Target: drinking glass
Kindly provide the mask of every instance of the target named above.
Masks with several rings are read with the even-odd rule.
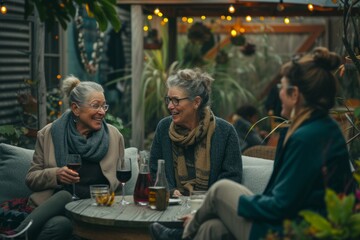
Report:
[[[132,171],[132,167],[131,158],[127,158],[129,159],[124,159],[121,161],[120,162],[120,166],[118,166],[116,174],[117,178],[122,185],[122,199],[120,203],[123,205],[129,204],[130,203],[125,200],[125,183],[131,179]]]
[[[80,169],[81,165],[81,156],[78,154],[69,154],[66,159],[67,167],[73,171],[77,172]],[[72,199],[73,200],[79,200],[79,197],[76,195],[75,190],[75,183],[72,183],[73,192]]]

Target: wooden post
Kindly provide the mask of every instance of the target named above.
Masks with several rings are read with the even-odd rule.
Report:
[[[36,15],[34,19],[34,26],[36,34],[35,33],[34,54],[34,80],[38,82],[37,85],[37,91],[38,111],[37,115],[38,119],[38,129],[43,128],[47,123],[46,96],[47,92],[45,76],[44,65],[44,51],[45,45],[44,41],[45,37],[45,27],[43,22],[41,22],[37,11],[35,11]]]
[[[130,146],[136,147],[141,150],[144,146],[144,106],[140,105],[141,88],[141,80],[143,69],[144,52],[143,49],[143,13],[141,5],[131,5],[131,25],[132,33],[131,37],[132,57],[132,97],[131,111],[132,121],[132,138],[130,142]]]

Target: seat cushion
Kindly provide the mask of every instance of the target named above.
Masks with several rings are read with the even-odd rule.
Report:
[[[25,177],[28,171],[33,156],[34,150],[31,150],[10,145],[2,143],[0,145],[0,203],[4,202],[4,201],[16,198],[23,198],[28,197],[31,193],[30,189],[25,185]]]
[[[242,158],[243,164],[243,179],[242,184],[244,185],[255,194],[259,194],[262,193],[266,186],[270,178],[273,169],[273,165],[274,161],[260,158],[245,156],[243,154]]]

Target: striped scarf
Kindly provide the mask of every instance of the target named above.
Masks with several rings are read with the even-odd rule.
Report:
[[[181,127],[176,125],[172,122],[170,126],[169,133],[170,138],[172,141],[172,148],[177,186],[178,190],[181,192],[189,191],[190,193],[193,189],[200,190],[208,190],[208,183],[210,172],[210,156],[211,138],[215,130],[215,118],[212,112],[209,108],[205,108],[204,113],[204,117],[196,128],[190,131]],[[196,175],[195,179],[188,179],[188,174],[184,152],[187,146],[193,145],[195,144],[194,156],[195,162],[194,161]]]

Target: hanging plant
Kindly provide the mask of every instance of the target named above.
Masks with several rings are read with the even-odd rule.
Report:
[[[242,34],[234,36],[231,37],[231,43],[236,46],[242,46],[246,43],[246,39],[244,35]]]
[[[78,41],[77,42],[82,65],[83,65],[85,70],[90,74],[94,74],[97,72],[99,63],[101,59],[101,55],[103,51],[103,49],[104,33],[100,31],[98,24],[97,22],[96,25],[96,39],[92,47],[92,51],[89,59],[86,50],[85,42],[84,38],[85,32],[83,18],[81,15],[80,10],[79,8],[75,17],[75,21],[77,33],[77,37]]]

